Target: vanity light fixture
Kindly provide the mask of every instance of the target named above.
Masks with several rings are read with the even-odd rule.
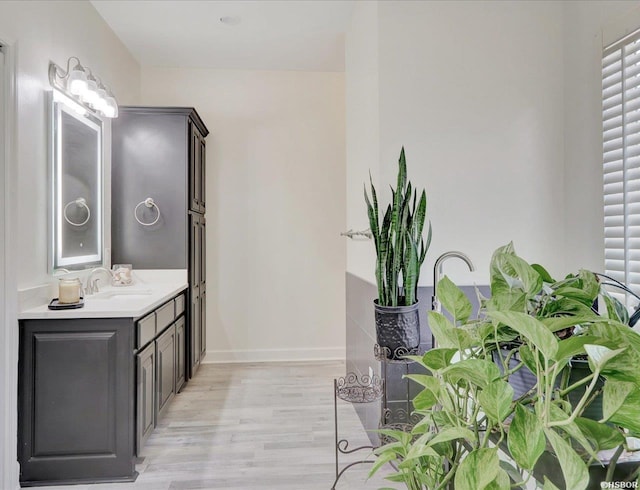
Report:
[[[51,61],[49,67],[49,81],[52,86],[89,110],[102,116],[108,118],[114,118],[118,117],[118,104],[112,92],[103,84],[101,80],[94,75],[89,68],[83,66],[77,57],[70,57],[67,62],[66,70]],[[72,60],[76,64],[71,67]]]

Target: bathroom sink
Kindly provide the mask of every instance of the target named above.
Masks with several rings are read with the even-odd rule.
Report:
[[[152,294],[152,291],[148,290],[134,289],[127,290],[126,288],[121,290],[110,290],[98,293],[88,297],[90,299],[137,299],[146,297]]]

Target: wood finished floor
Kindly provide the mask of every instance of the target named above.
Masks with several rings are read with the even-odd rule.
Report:
[[[135,483],[43,487],[39,489],[108,490],[159,490],[218,489],[241,490],[266,489],[301,490],[329,490],[334,479],[333,378],[344,374],[344,364],[337,362],[255,363],[253,364],[203,365],[182,392],[175,397],[167,413],[148,440],[137,469],[140,474]],[[358,465],[347,471],[336,488],[340,490],[373,490],[394,487],[379,474],[367,480],[369,465]],[[341,436],[349,439],[351,448],[369,443],[352,405],[339,401],[339,420]],[[341,463],[358,460],[357,455],[342,456]]]

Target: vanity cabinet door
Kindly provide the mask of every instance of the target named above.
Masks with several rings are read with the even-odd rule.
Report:
[[[176,323],[176,338],[175,336],[176,352],[175,356],[176,364],[176,393],[178,393],[186,381],[186,341],[185,320],[182,316]]]
[[[136,392],[137,406],[136,439],[137,454],[139,455],[145,443],[155,426],[155,381],[156,347],[154,341],[148,347],[136,355],[137,373],[137,388]]]
[[[190,365],[191,376],[192,378],[200,365],[201,357],[201,317],[200,296],[198,295],[192,294],[191,302],[190,321],[190,331],[191,335],[190,344]]]
[[[175,395],[175,377],[176,373],[175,366],[176,353],[175,330],[175,325],[171,325],[156,341],[156,361],[157,365],[156,374],[156,422],[165,414],[170,402]]]
[[[204,138],[194,124],[190,122],[189,127],[189,163],[190,179],[189,177],[190,210],[200,213],[205,213],[205,208],[204,196],[205,192],[205,172],[204,168],[205,162],[205,147]]]
[[[206,354],[206,292],[201,290],[200,299],[200,333],[199,337],[200,341],[200,361],[202,361]]]
[[[20,359],[18,399],[18,459],[20,463],[20,481],[26,486],[87,480],[96,481],[118,480],[123,481],[134,478],[134,447],[133,424],[127,422],[133,420],[134,369],[132,351],[134,343],[132,319],[68,319],[24,320],[20,322]]]
[[[190,278],[190,284],[192,291],[192,295],[195,289],[196,296],[202,280],[203,235],[202,237],[203,227],[202,221],[205,220],[200,214],[190,213],[191,230],[189,239],[190,245],[189,256],[190,264],[190,268],[189,272]]]
[[[204,310],[206,303],[202,298],[206,285],[206,263],[205,258],[206,238],[205,219],[202,215],[192,212],[190,216],[191,224],[190,249],[190,296],[191,300],[189,312],[189,331],[187,337],[189,345],[189,355],[190,377],[192,377],[197,369],[206,350],[205,314]]]
[[[199,248],[198,252],[199,256],[198,260],[199,260],[198,266],[199,268],[199,285],[202,293],[206,286],[206,218],[202,215],[199,220]]]

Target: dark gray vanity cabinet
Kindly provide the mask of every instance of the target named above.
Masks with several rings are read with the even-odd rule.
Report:
[[[179,386],[193,376],[206,352],[206,328],[202,297],[205,292],[205,254],[206,146],[205,139],[209,132],[195,109],[175,107],[129,107],[119,107],[119,118],[112,120],[112,263],[131,263],[134,268],[157,269],[187,269],[190,287],[188,292],[184,344],[187,367],[183,382],[180,375],[176,374]],[[152,197],[156,206],[146,207],[144,200]],[[144,225],[137,221],[133,211],[139,204],[137,216]],[[181,345],[182,339],[176,338],[176,345]],[[154,223],[158,210],[160,214],[158,221]]]
[[[137,376],[136,401],[137,410],[136,427],[136,448],[142,448],[155,427],[156,417],[155,419],[156,364],[156,345],[152,343],[140,352],[136,354]]]
[[[185,351],[185,315],[186,293],[182,292],[173,299],[159,307],[136,322],[136,355],[137,377],[136,399],[137,407],[136,432],[136,453],[140,454],[149,436],[159,421],[165,414],[171,402],[184,383],[184,376],[187,370]]]
[[[132,481],[136,478],[135,459],[184,382],[187,370],[185,336],[186,291],[185,290],[140,318],[104,318],[20,320],[18,452],[21,486],[30,486],[50,484]]]
[[[69,319],[21,320],[20,336],[18,457],[20,462],[20,481],[23,486],[43,485],[48,483],[69,482],[129,481],[135,479],[134,454],[134,359],[132,353],[134,342],[133,318],[116,319]]]

